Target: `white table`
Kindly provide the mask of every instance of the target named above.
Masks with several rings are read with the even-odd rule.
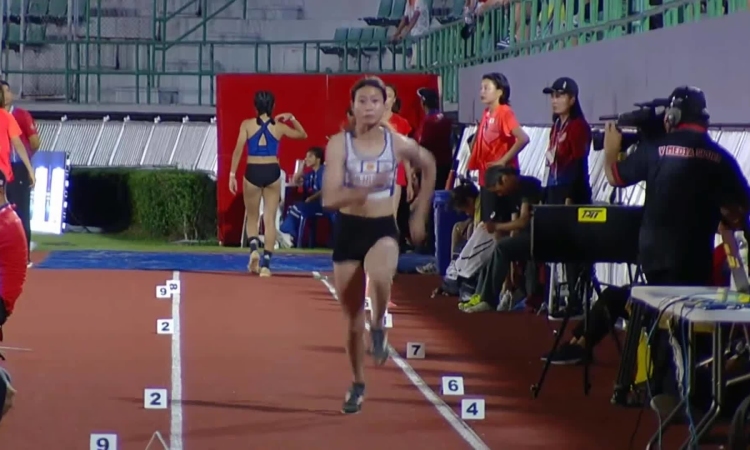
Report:
[[[705,309],[691,306],[701,302],[708,301],[724,302],[731,307],[737,305],[742,294],[724,288],[706,287],[690,287],[676,286],[672,287],[656,286],[637,286],[632,288],[631,293],[632,300],[641,302],[659,311],[665,308],[670,301],[674,301],[673,305],[666,308],[665,314],[682,317],[694,324],[701,323],[735,323],[750,324],[750,302],[739,309]],[[685,301],[675,301],[683,297]]]
[[[641,318],[643,307],[662,312],[667,316],[678,317],[688,322],[689,331],[692,335],[694,324],[750,324],[750,304],[739,303],[743,295],[724,288],[671,286],[636,286],[631,289],[631,303],[633,307],[632,321],[634,326],[628,326],[628,337],[618,380],[618,385],[622,380],[620,376],[628,371],[628,344],[637,346],[642,327]],[[723,343],[725,327],[715,326],[713,330],[712,361],[712,394],[713,400],[709,410],[696,425],[696,434],[699,439],[710,430],[720,413],[724,401],[727,384],[724,374],[724,352]],[[684,407],[687,402],[683,399],[664,421],[660,429],[650,440],[647,449],[651,448],[670,423]],[[684,370],[693,371],[696,365],[693,350],[689,344],[687,349],[688,361]],[[699,305],[708,303],[721,303],[731,309],[705,309]],[[680,448],[685,450],[691,446],[689,437]],[[687,396],[691,391],[692,387],[688,387]]]

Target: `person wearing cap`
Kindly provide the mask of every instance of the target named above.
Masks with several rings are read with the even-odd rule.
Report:
[[[639,260],[648,285],[667,286],[711,286],[713,270],[712,258],[716,230],[720,224],[734,229],[747,230],[747,219],[750,208],[750,187],[735,158],[708,135],[709,116],[705,95],[696,87],[683,86],[675,89],[667,99],[657,99],[647,105],[654,107],[665,107],[663,122],[667,133],[651,142],[643,141],[625,158],[618,161],[621,152],[622,136],[614,122],[605,124],[604,149],[606,178],[613,187],[627,187],[642,182],[646,183],[643,215],[639,235]],[[653,365],[651,406],[663,417],[676,407],[679,396],[675,362],[666,330],[656,330],[651,341]]]
[[[589,177],[588,159],[591,143],[591,129],[584,115],[578,98],[579,90],[577,83],[570,77],[562,77],[554,81],[552,85],[543,89],[543,93],[550,96],[553,122],[549,138],[549,144],[545,154],[545,160],[547,171],[547,179],[544,197],[544,204],[557,205],[590,204],[592,195]],[[568,313],[574,318],[582,314],[582,302],[572,289],[567,304]],[[572,277],[579,275],[584,268],[571,264],[566,266],[566,275]],[[550,311],[550,318],[560,318],[566,312],[562,309]],[[573,284],[575,280],[567,280]]]
[[[483,224],[492,235],[495,231],[495,224],[510,221],[513,210],[512,205],[506,200],[485,187],[484,175],[488,168],[497,165],[519,169],[518,155],[529,142],[529,138],[517,120],[510,104],[510,86],[507,77],[500,73],[489,73],[482,76],[480,91],[480,100],[486,107],[476,134],[467,166],[469,170],[478,170],[480,188],[480,212]]]

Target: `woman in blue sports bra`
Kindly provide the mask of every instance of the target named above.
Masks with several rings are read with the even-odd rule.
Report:
[[[281,172],[278,159],[279,142],[283,136],[293,139],[306,139],[308,134],[291,113],[285,113],[272,117],[275,98],[270,91],[260,91],[255,94],[254,102],[257,113],[257,117],[243,121],[240,127],[237,143],[233,154],[229,182],[229,189],[232,194],[236,194],[238,190],[236,172],[244,150],[248,151],[242,191],[247,216],[246,229],[251,253],[248,265],[248,271],[259,274],[263,277],[271,276],[270,263],[277,235],[276,216],[281,196]],[[264,234],[265,248],[261,250],[262,245],[259,236],[259,213],[261,199],[263,200]]]

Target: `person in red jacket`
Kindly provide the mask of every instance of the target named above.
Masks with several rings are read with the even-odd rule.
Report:
[[[28,252],[23,224],[6,197],[6,191],[7,179],[4,173],[0,170],[0,342],[2,338],[2,327],[14,311],[15,305],[22,292],[27,273]]]
[[[396,183],[393,199],[394,203],[394,212],[399,230],[399,246],[402,252],[406,249],[407,238],[410,234],[409,227],[409,219],[410,215],[409,204],[414,199],[414,188],[412,182],[412,177],[411,168],[408,162],[404,161],[399,163],[397,170]],[[407,137],[412,133],[412,126],[405,118],[397,113],[398,93],[394,85],[388,84],[386,87],[386,103],[385,105],[386,111],[382,119],[392,131]]]

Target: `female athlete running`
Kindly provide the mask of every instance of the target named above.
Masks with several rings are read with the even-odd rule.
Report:
[[[327,159],[322,192],[323,206],[341,211],[336,223],[336,234],[333,252],[334,280],[347,321],[346,346],[355,380],[346,396],[342,412],[348,415],[360,411],[364,395],[364,332],[365,328],[364,295],[365,271],[369,278],[372,313],[370,328],[375,364],[382,365],[388,359],[388,347],[383,321],[398,260],[398,231],[393,213],[393,196],[397,165],[406,159],[422,170],[424,181],[411,222],[411,232],[414,242],[419,242],[425,237],[425,225],[433,192],[435,176],[435,162],[431,155],[414,141],[406,137],[392,132],[382,124],[385,109],[386,89],[381,79],[368,77],[357,82],[350,91],[354,117],[350,129],[333,136],[329,141],[326,152]]]
[[[279,141],[285,136],[292,139],[306,139],[308,134],[291,113],[284,113],[271,118],[275,100],[273,94],[267,91],[260,91],[255,94],[254,102],[258,117],[242,121],[235,150],[233,154],[229,182],[229,189],[232,194],[236,194],[238,189],[236,173],[244,148],[247,148],[247,162],[243,183],[243,197],[247,216],[246,229],[251,254],[247,269],[252,273],[259,273],[261,277],[271,276],[270,263],[277,233],[276,226],[276,218],[281,196],[281,173],[278,158]],[[261,198],[263,199],[264,237],[265,246],[262,260],[259,249],[261,244],[258,234],[259,210]],[[291,126],[281,122],[289,122]]]

